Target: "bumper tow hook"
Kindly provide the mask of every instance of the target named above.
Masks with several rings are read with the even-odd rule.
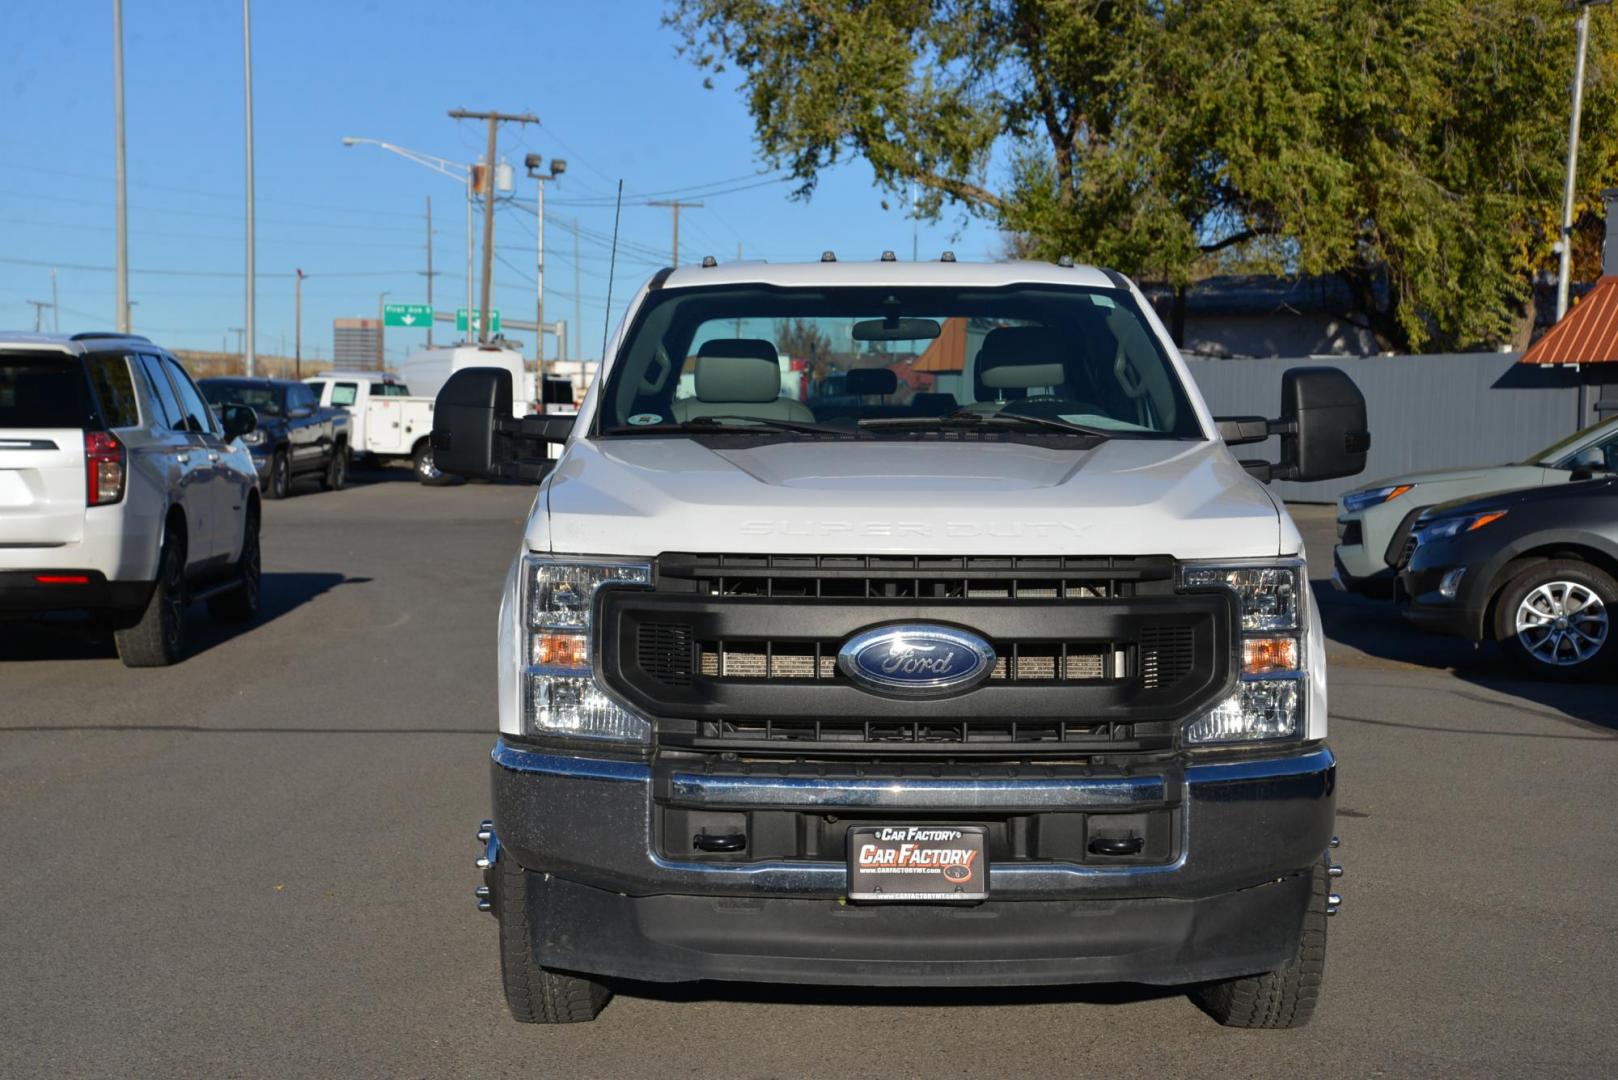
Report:
[[[494,823],[487,819],[482,821],[476,834],[476,839],[484,845],[483,853],[475,859],[475,867],[483,872],[484,883],[476,887],[474,894],[479,911],[489,912],[493,911],[492,896],[493,879],[499,855],[499,842],[494,830]]]
[[[1343,897],[1336,892],[1328,893],[1327,902],[1327,916],[1333,916],[1337,914],[1343,902]],[[1328,854],[1327,874],[1329,879],[1337,879],[1342,877],[1345,871],[1342,865],[1331,862]],[[1340,844],[1340,837],[1333,836],[1330,841],[1330,848],[1335,850]]]

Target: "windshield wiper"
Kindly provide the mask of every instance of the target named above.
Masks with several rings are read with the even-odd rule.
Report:
[[[770,431],[785,431],[807,434],[823,434],[854,438],[858,434],[850,429],[809,422],[734,414],[719,414],[695,417],[685,421],[654,424],[616,426],[604,430],[605,435],[679,434],[683,433],[730,434],[766,433]],[[721,421],[738,421],[742,423],[726,424]]]
[[[969,429],[984,426],[1019,427],[1034,427],[1072,434],[1082,434],[1105,440],[1127,433],[1108,430],[1050,418],[1008,413],[981,414],[962,409],[942,416],[875,418],[860,420],[857,425],[863,429],[902,430],[916,428],[936,427]]]

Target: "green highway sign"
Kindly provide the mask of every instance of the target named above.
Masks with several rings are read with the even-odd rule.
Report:
[[[459,307],[456,311],[456,330],[460,332],[467,332],[469,327],[468,309]],[[490,334],[499,334],[501,330],[501,314],[499,308],[490,308]],[[470,323],[475,331],[478,320],[478,311],[473,311],[471,316]]]
[[[428,304],[415,304],[392,303],[384,305],[384,327],[425,327],[430,325],[433,317],[433,308]]]

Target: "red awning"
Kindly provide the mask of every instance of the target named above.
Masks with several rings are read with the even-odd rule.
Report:
[[[1618,363],[1618,277],[1604,275],[1584,298],[1524,353],[1519,362],[1525,364],[1579,364]]]

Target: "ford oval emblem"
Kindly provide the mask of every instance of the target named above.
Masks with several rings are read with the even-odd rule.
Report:
[[[838,652],[838,667],[850,680],[868,690],[903,697],[938,697],[963,692],[980,683],[992,670],[997,656],[988,642],[968,631],[932,624],[900,624],[876,628],[854,635]]]

